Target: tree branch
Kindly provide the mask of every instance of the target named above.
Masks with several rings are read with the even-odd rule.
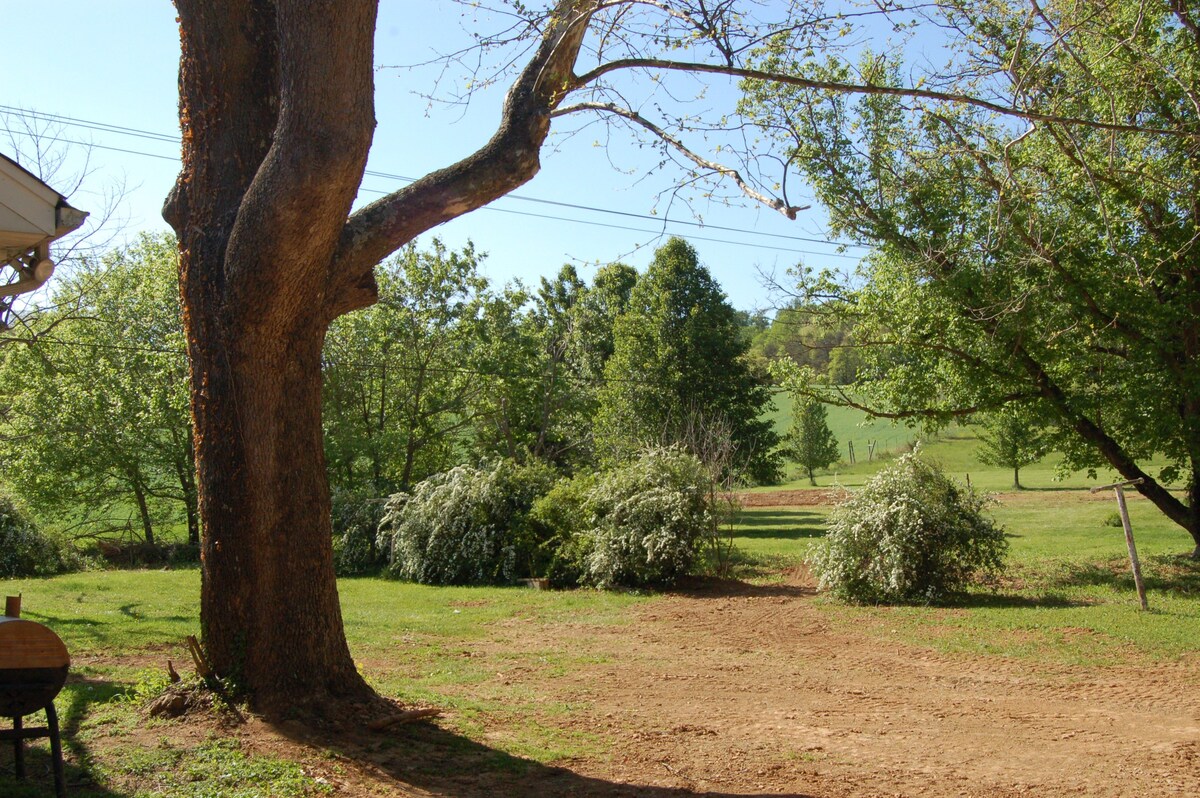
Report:
[[[556,110],[551,116],[559,116],[588,111],[606,113],[621,117],[642,127],[679,152],[698,166],[729,178],[734,181],[746,196],[779,212],[789,219],[794,220],[799,212],[806,210],[811,206],[790,206],[781,199],[769,197],[759,192],[745,180],[737,170],[706,159],[699,155],[689,148],[679,139],[633,110],[612,103],[590,102],[583,102]]]
[[[724,65],[645,58],[629,58],[611,61],[577,77],[572,84],[572,89],[587,85],[612,72],[629,69],[641,69],[715,74],[787,85],[816,90],[852,94],[898,96],[973,106],[1007,116],[1046,123],[1079,126],[1115,132],[1131,132],[1192,138],[1200,138],[1200,133],[1175,129],[1149,128],[1135,125],[1042,113],[993,102],[966,94],[925,89],[814,80],[789,74]]]
[[[327,311],[330,318],[374,302],[376,294],[371,271],[378,262],[423,232],[493,201],[529,181],[540,169],[539,151],[550,129],[550,114],[570,89],[573,67],[597,4],[595,0],[559,0],[548,22],[540,46],[509,91],[497,132],[481,149],[456,164],[434,172],[354,213],[343,229],[327,291]]]

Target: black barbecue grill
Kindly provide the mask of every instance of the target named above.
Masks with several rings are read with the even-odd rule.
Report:
[[[12,730],[0,729],[0,741],[11,741],[13,745],[16,777],[21,780],[25,777],[24,758],[24,740],[50,738],[56,795],[62,798],[65,794],[62,751],[58,723],[53,701],[64,685],[70,662],[68,653],[60,638],[51,630],[43,625],[6,614],[0,617],[0,717],[12,718]],[[47,720],[47,727],[24,727],[22,717],[44,709]],[[19,605],[9,601],[5,613],[19,614]]]

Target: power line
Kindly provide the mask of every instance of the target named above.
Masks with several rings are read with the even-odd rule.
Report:
[[[68,126],[75,126],[162,141],[176,144],[180,141],[179,137],[171,134],[165,134],[90,120],[84,120],[45,112],[28,110],[0,104],[0,112],[27,119],[43,119]]]
[[[822,244],[842,248],[869,249],[866,245],[808,237],[744,229],[669,218],[529,196],[518,193],[510,193],[504,198],[600,214],[645,220],[674,225],[721,231],[780,240]],[[178,144],[179,139],[165,134],[41,112],[31,111],[0,105],[0,112],[27,119],[44,119],[66,126],[72,126]],[[661,235],[662,231],[648,230],[566,217],[532,213],[489,206],[483,206],[488,210],[516,215],[633,232],[649,235]],[[859,260],[859,256],[748,243],[710,237],[690,236],[696,240],[745,246],[799,254],[854,260]],[[110,151],[178,162],[178,157],[61,138],[55,138],[60,142]],[[364,175],[373,177],[410,183],[415,182],[418,178],[373,170],[365,170]],[[384,195],[391,192],[360,187],[360,191]],[[19,135],[36,136],[33,132],[13,131]]]
[[[851,248],[870,249],[865,245],[800,236],[752,230],[693,221],[670,219],[651,214],[645,214],[578,204],[529,196],[518,193],[510,193],[505,197],[515,200],[623,217],[654,221],[671,224],[757,236]],[[413,183],[418,178],[370,170],[365,170],[365,175]]]
[[[175,163],[179,163],[179,157],[175,156],[165,156],[157,154],[97,144],[93,142],[75,140],[60,138],[56,138],[54,141],[69,144],[74,144],[90,148],[117,152],[170,161]],[[20,133],[23,135],[34,135]]]

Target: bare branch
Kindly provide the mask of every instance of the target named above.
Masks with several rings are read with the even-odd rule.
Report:
[[[809,206],[798,207],[789,206],[780,199],[769,197],[758,191],[745,180],[738,171],[702,157],[689,148],[679,139],[635,111],[612,103],[582,102],[556,110],[552,115],[556,117],[581,112],[599,112],[618,116],[645,128],[662,141],[682,154],[701,168],[721,175],[734,181],[745,195],[779,212],[789,219],[794,220],[799,212],[806,210]]]
[[[576,88],[593,83],[605,75],[622,70],[637,69],[672,71],[723,75],[816,90],[858,95],[875,95],[907,97],[976,107],[1003,115],[1033,121],[1090,128],[1118,132],[1128,132],[1192,138],[1200,138],[1200,132],[1149,127],[1044,113],[1001,104],[967,94],[937,91],[928,89],[814,80],[793,75],[732,66],[648,58],[627,58],[603,64],[575,79],[571,88]]]
[[[374,301],[375,291],[371,271],[378,262],[422,232],[493,201],[530,180],[540,170],[539,151],[550,129],[550,114],[568,92],[572,71],[595,6],[594,0],[559,0],[548,22],[540,45],[509,91],[500,126],[490,141],[474,154],[452,166],[431,173],[412,184],[369,205],[354,214],[343,230],[327,294],[331,318]]]

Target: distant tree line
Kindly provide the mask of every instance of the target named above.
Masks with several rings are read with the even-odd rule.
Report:
[[[457,465],[500,459],[548,466],[564,476],[630,461],[648,447],[680,446],[722,469],[722,478],[764,482],[779,476],[778,438],[761,416],[769,403],[768,378],[749,355],[740,319],[689,244],[675,238],[659,250],[644,275],[623,264],[604,265],[586,282],[570,264],[534,286],[493,286],[480,272],[484,256],[470,245],[454,252],[435,240],[427,250],[410,245],[377,269],[379,303],[336,320],[327,336],[323,355],[325,458],[338,513],[354,524],[356,506],[404,491]],[[57,286],[39,317],[41,327],[22,341],[0,348],[0,457],[4,485],[42,520],[75,535],[157,542],[165,528],[186,527],[189,540],[200,539],[174,239],[165,236],[144,236],[131,246],[80,263]]]

